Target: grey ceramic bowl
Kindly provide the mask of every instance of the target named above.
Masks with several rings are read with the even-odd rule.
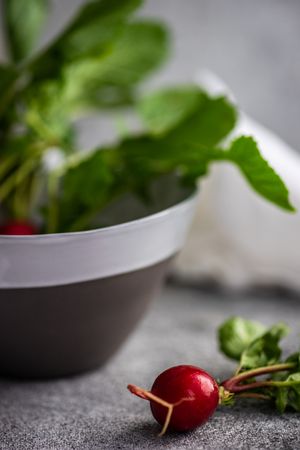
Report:
[[[22,377],[46,377],[66,375],[92,369],[102,364],[115,352],[137,323],[160,284],[171,259],[182,247],[196,202],[193,194],[174,189],[168,190],[168,196],[163,188],[151,213],[143,217],[133,213],[134,220],[90,231],[71,233],[29,236],[0,236],[0,374]],[[130,217],[129,208],[123,205],[116,208],[124,216]]]

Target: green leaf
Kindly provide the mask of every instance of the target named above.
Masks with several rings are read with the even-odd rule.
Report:
[[[268,163],[262,156],[254,139],[250,137],[243,136],[236,139],[232,144],[226,156],[228,160],[229,160],[236,164],[254,190],[267,200],[288,211],[295,211],[294,207],[290,204],[288,196],[288,191],[285,185],[277,173],[272,169]]]
[[[0,103],[2,99],[2,98],[10,87],[12,85],[13,85],[18,75],[17,71],[13,66],[0,64]]]
[[[24,108],[24,117],[23,119],[26,124],[36,135],[50,146],[58,146],[66,149],[72,143],[74,135],[74,131],[71,120],[71,106],[64,95],[65,94],[64,87],[60,80],[43,83],[32,88],[24,93],[23,98],[26,108]]]
[[[275,400],[276,406],[279,412],[284,412],[287,407],[289,407],[298,412],[300,412],[300,371],[289,375],[283,380],[279,382],[281,387],[276,388],[273,392],[273,396],[275,396]]]
[[[283,413],[285,410],[287,406],[288,402],[288,389],[286,388],[278,388],[275,392],[275,402],[277,410],[281,413]]]
[[[62,77],[65,89],[65,97],[77,107],[99,104],[112,104],[126,100],[132,100],[131,87],[143,79],[161,64],[167,53],[168,40],[166,29],[158,23],[147,21],[137,21],[125,26],[108,53],[95,57],[76,61],[64,67]]]
[[[68,59],[75,59],[87,56],[96,55],[105,48],[107,44],[110,44],[120,30],[125,18],[135,9],[141,4],[141,0],[124,0],[121,2],[118,0],[101,0],[89,2],[83,6],[73,21],[65,31],[62,37],[57,44],[62,50],[65,55]]]
[[[112,85],[125,86],[135,84],[159,66],[164,61],[168,51],[168,35],[166,27],[160,23],[152,21],[139,20],[125,26],[121,34],[113,47],[109,56],[103,59],[98,75],[101,82]]]
[[[219,347],[222,352],[228,357],[232,359],[239,360],[243,352],[249,345],[249,344],[259,336],[262,335],[266,328],[260,323],[244,319],[240,317],[232,317],[227,320],[219,327],[218,332]]]
[[[279,323],[274,325],[269,329],[261,336],[252,341],[249,345],[243,352],[241,356],[240,362],[240,366],[244,369],[252,369],[269,365],[275,364],[279,361],[281,354],[281,349],[279,346],[279,342],[282,338],[288,334],[289,329],[285,323]]]
[[[289,406],[295,410],[295,411],[300,412],[300,372],[296,373],[294,373],[289,376],[286,381],[287,383],[291,384],[291,385],[288,390],[288,406]]]
[[[84,94],[84,89],[78,89],[78,95],[72,100],[73,110],[77,115],[82,115],[89,111],[103,109],[107,109],[124,107],[133,106],[135,99],[135,95],[134,88],[130,86],[113,86],[108,84],[106,85],[102,85],[96,88],[94,87]]]
[[[181,181],[193,186],[198,178],[204,176],[208,171],[209,165],[215,161],[232,160],[227,156],[230,152],[220,149],[187,142],[175,142],[171,136],[172,131],[166,135],[154,137],[147,135],[124,139],[121,143],[110,150],[119,166],[118,171],[114,173],[115,180],[122,192],[127,191],[134,192],[145,200],[149,200],[148,193],[149,186],[152,181],[160,176],[175,173]],[[255,345],[244,352],[242,357],[245,367],[256,367],[257,359],[268,364],[276,360],[276,340],[283,330],[283,326],[275,328],[260,341],[254,341]],[[78,220],[74,226],[73,220],[76,215],[82,214],[83,218],[80,222],[81,230],[90,223],[86,218],[93,218],[105,203],[106,206],[114,195],[104,189],[101,201],[98,205],[99,209],[86,203],[82,204],[79,211],[72,215],[68,213],[69,217],[74,217],[68,223],[63,220],[63,231],[72,224],[73,228],[78,225]],[[255,337],[255,332],[259,333],[263,329],[257,325],[248,325],[244,326],[247,330],[244,343],[239,342],[240,347],[236,350],[232,345],[229,352],[235,359],[244,350],[243,346]],[[63,212],[68,210],[67,202],[73,210],[72,204],[75,200],[67,196],[65,203],[61,203]],[[75,193],[76,185],[70,183]],[[76,186],[79,190],[80,183]]]
[[[35,79],[48,78],[54,78],[60,75],[66,63],[93,57],[98,58],[111,50],[112,45],[122,31],[128,16],[141,4],[141,0],[100,0],[90,0],[82,7],[71,22],[46,50],[33,61],[30,67],[34,74]]]
[[[147,135],[134,138],[128,138],[123,141],[120,146],[119,151],[125,167],[127,176],[134,184],[137,179],[142,184],[146,185],[149,181],[158,176],[173,173],[177,173],[181,180],[186,180],[188,175],[197,173],[197,176],[204,176],[207,172],[210,163],[219,157],[219,152],[217,149],[204,147],[187,143],[183,145],[168,139],[168,137],[162,138],[157,138]],[[193,184],[196,179],[191,179],[189,184]]]
[[[197,178],[204,176],[208,171],[209,165],[216,161],[227,160],[228,151],[220,149],[187,142],[175,142],[171,136],[172,132],[165,135],[157,137],[146,135],[125,139],[119,144],[109,150],[109,154],[118,166],[117,170],[111,166],[106,167],[112,178],[111,182],[114,187],[110,190],[103,189],[101,200],[96,204],[85,202],[78,203],[79,209],[74,213],[70,213],[76,205],[75,197],[68,195],[60,202],[59,208],[64,216],[65,212],[70,219],[62,220],[59,231],[68,231],[70,226],[74,229],[80,224],[80,229],[88,227],[91,221],[104,205],[106,206],[115,195],[115,185],[122,192],[129,191],[133,192],[148,201],[148,192],[150,183],[158,177],[176,172],[180,181],[194,186]],[[277,348],[275,344],[279,339],[280,333],[284,333],[285,327],[281,325],[272,329],[260,341],[254,341],[255,345],[244,351],[242,356],[244,367],[256,367],[257,359],[268,364],[277,360]],[[231,357],[238,358],[245,347],[256,335],[262,332],[262,326],[245,322],[240,337],[239,345],[236,349],[234,340],[237,335],[233,334],[233,343],[229,345],[230,349],[225,350]],[[81,183],[68,182],[70,178],[66,178],[67,183],[76,196],[76,190],[80,189]],[[83,180],[83,166],[79,168]],[[235,333],[239,330],[238,326],[231,331]],[[79,219],[74,222],[75,216]],[[233,321],[234,326],[238,323]]]
[[[127,103],[133,100],[133,95],[130,86],[142,79],[160,63],[165,56],[167,43],[167,35],[163,26],[153,22],[138,21],[126,26],[109,53],[105,56],[80,60],[65,66],[60,78],[41,82],[28,88],[26,93],[28,104],[27,122],[32,127],[38,118],[43,121],[45,127],[36,127],[42,131],[46,126],[49,130],[48,135],[62,139],[68,131],[68,123],[76,112],[80,113],[89,106],[102,105],[109,106],[118,103]]]
[[[138,111],[142,118],[148,130],[155,135],[164,134],[175,127],[199,108],[204,99],[202,91],[200,91],[198,87],[192,85],[190,86],[186,86],[163,89],[147,95],[138,101],[137,106]]]
[[[77,231],[82,229],[80,224],[83,220],[85,230],[89,222],[89,218],[93,219],[96,214],[102,209],[112,197],[117,178],[114,172],[114,162],[115,154],[109,150],[102,149],[94,152],[88,155],[79,155],[68,164],[59,178],[59,188],[50,200],[49,205],[45,213],[48,221],[54,227],[50,232],[57,231],[61,232],[68,231]],[[71,227],[75,225],[75,230]],[[55,217],[51,216],[53,213]]]
[[[48,9],[48,0],[4,0],[3,4],[4,12],[5,28],[7,36],[7,42],[11,56],[14,62],[18,62],[28,57],[34,48],[43,26]]]
[[[79,230],[87,228],[98,213],[118,194],[131,191],[144,200],[148,200],[148,190],[151,182],[161,176],[176,172],[184,174],[188,167],[196,162],[199,171],[206,172],[209,161],[213,158],[213,150],[201,149],[197,146],[186,146],[183,151],[182,146],[169,145],[167,141],[146,136],[125,139],[118,145],[109,149],[100,149],[92,154],[77,165],[71,167],[62,178],[61,188],[55,201],[60,217],[58,227],[59,231]],[[96,168],[100,167],[105,172],[101,181],[102,172]],[[110,180],[106,187],[106,181],[101,188],[101,183],[106,180]],[[101,192],[101,196],[95,197],[95,192]],[[85,187],[84,177],[89,178]],[[85,200],[81,199],[84,194]]]
[[[217,145],[232,130],[236,122],[237,114],[235,107],[231,104],[230,104],[226,98],[222,97],[213,98],[202,92],[202,98],[197,108],[189,115],[176,127],[167,134],[168,139],[174,143],[190,143],[210,147]],[[201,91],[199,88],[199,94]]]
[[[183,87],[161,90],[147,97],[139,104],[138,109],[142,117],[152,134],[162,138],[162,143],[176,154],[177,162],[181,163],[192,154],[192,162],[189,166],[187,177],[193,179],[207,172],[197,168],[197,157],[201,166],[205,157],[206,163],[222,158],[224,152],[214,147],[231,131],[235,124],[237,115],[234,107],[223,97],[212,98],[195,86],[185,86]]]
[[[296,352],[288,357],[285,362],[290,363],[295,363],[295,367],[294,372],[300,372],[300,352]]]
[[[18,77],[18,72],[13,66],[0,64],[0,116],[6,115],[6,120],[8,120],[10,111],[9,111],[8,107],[13,97],[15,89],[15,83]],[[1,126],[2,130],[3,133],[3,126]]]

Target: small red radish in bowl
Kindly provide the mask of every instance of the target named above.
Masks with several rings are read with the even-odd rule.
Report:
[[[35,225],[29,222],[23,221],[10,221],[5,224],[1,226],[0,227],[0,234],[7,235],[33,235],[38,233],[38,231]]]
[[[219,387],[215,379],[202,369],[191,365],[180,365],[167,369],[156,378],[150,392],[133,385],[128,385],[128,389],[134,394],[144,399],[149,400],[152,413],[157,422],[163,426],[160,436],[164,434],[168,427],[177,431],[186,431],[191,430],[203,424],[214,414],[219,402]]]

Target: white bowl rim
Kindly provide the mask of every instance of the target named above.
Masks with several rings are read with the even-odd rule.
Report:
[[[122,274],[148,267],[175,255],[182,248],[196,205],[197,193],[194,192],[183,200],[156,213],[128,222],[98,229],[81,232],[63,233],[27,236],[0,236],[0,290],[4,288],[23,288],[56,286],[94,280]]]

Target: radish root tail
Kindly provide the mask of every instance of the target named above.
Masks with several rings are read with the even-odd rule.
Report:
[[[145,400],[153,401],[167,408],[167,413],[163,427],[161,431],[158,435],[159,437],[163,436],[166,432],[169,426],[172,416],[174,408],[179,405],[186,401],[192,401],[195,399],[191,397],[181,399],[177,402],[172,404],[166,401],[146,390],[135,385],[129,384],[127,387],[130,392],[135,395]]]

